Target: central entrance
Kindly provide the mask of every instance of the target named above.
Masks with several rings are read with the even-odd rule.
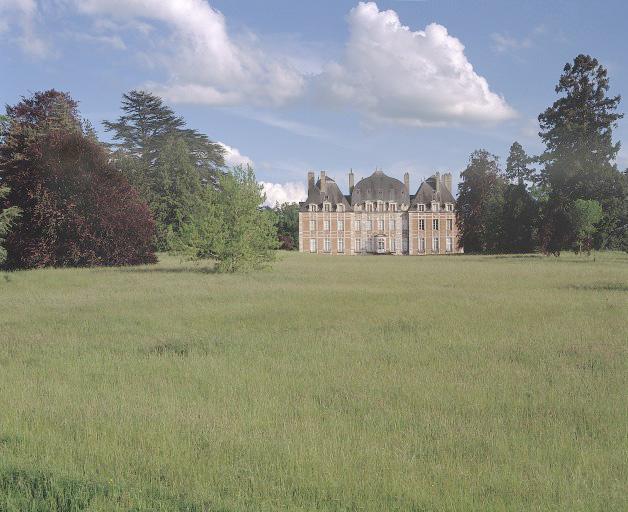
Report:
[[[375,240],[376,244],[376,253],[381,254],[386,253],[386,238],[383,236],[376,236]]]

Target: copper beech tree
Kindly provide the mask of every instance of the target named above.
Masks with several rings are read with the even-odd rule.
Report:
[[[68,94],[51,90],[37,93],[6,109],[8,119],[0,145],[0,182],[11,191],[0,202],[0,208],[17,207],[21,214],[6,237],[7,263],[8,268],[30,268],[52,266],[130,265],[155,262],[154,246],[155,224],[148,207],[128,181],[110,164],[108,152],[98,141],[90,125],[80,119],[76,103]]]

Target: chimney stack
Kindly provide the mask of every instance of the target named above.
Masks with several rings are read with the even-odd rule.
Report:
[[[349,194],[352,194],[354,187],[354,174],[352,170],[353,169],[351,169],[348,176],[349,178]]]
[[[408,194],[410,194],[409,183],[409,173],[407,172],[405,173],[404,174],[404,185]]]
[[[315,186],[315,174],[313,171],[309,171],[307,175],[307,181],[308,191]]]
[[[439,193],[440,191],[441,182],[440,173],[438,172],[436,172],[434,176],[435,176],[435,189],[436,193]]]
[[[450,172],[443,174],[444,184],[445,186],[450,193],[452,192],[452,176],[451,172]]]
[[[320,171],[320,189],[322,193],[326,192],[326,175],[325,171]]]

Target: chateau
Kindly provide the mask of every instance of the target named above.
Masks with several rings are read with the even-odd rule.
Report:
[[[455,200],[451,192],[452,178],[450,172],[441,176],[437,173],[422,183],[415,194],[409,194],[409,174],[405,173],[403,182],[386,175],[380,170],[376,170],[372,175],[359,181],[354,187],[354,172],[349,172],[349,195],[344,195],[334,180],[321,171],[319,180],[315,182],[315,172],[308,172],[308,196],[305,202],[300,203],[299,222],[299,251],[335,255],[387,254],[404,255],[445,254],[463,252],[458,247],[458,234],[455,216]]]

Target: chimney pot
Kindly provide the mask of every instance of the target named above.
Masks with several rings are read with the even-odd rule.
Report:
[[[325,192],[326,190],[326,172],[324,171],[320,171],[320,188],[321,192]]]
[[[354,187],[354,174],[352,170],[352,168],[349,173],[349,194],[352,194]]]
[[[309,171],[307,174],[307,181],[308,191],[315,186],[315,174],[313,171]]]
[[[408,194],[410,193],[409,184],[409,173],[407,172],[405,173],[404,174],[404,185]]]

